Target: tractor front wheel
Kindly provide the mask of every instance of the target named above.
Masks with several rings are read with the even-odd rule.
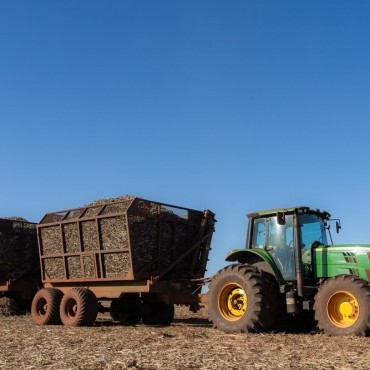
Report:
[[[367,282],[355,276],[349,275],[339,275],[325,281],[316,295],[314,308],[315,312],[315,318],[318,322],[319,328],[323,330],[326,334],[335,336],[342,335],[349,335],[364,336],[370,333],[370,288]]]
[[[276,283],[273,277],[253,266],[249,265],[238,264],[236,265],[231,265],[219,271],[213,278],[207,294],[207,302],[209,310],[209,315],[214,327],[226,332],[259,332],[271,329],[276,320],[278,307],[278,292]]]

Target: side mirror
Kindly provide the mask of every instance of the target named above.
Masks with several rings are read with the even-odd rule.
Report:
[[[277,212],[276,217],[277,215],[277,221],[278,225],[285,225],[285,213],[283,212]]]
[[[340,221],[336,221],[336,231],[338,234],[341,228],[341,226]]]

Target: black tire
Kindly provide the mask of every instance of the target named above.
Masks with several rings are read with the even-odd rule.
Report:
[[[237,264],[228,266],[218,272],[212,279],[207,296],[207,302],[210,320],[214,327],[226,332],[260,332],[270,330],[276,322],[278,307],[278,288],[275,279],[272,275],[266,273],[251,265]]]
[[[161,302],[151,302],[147,303],[150,311],[146,314],[142,314],[142,320],[145,325],[154,325],[167,326],[171,324],[173,320],[174,316],[174,304],[168,304]]]
[[[61,302],[60,307],[60,317],[63,324],[67,326],[91,326],[95,321],[97,316],[98,310],[98,303],[95,294],[91,290],[84,288],[72,288],[65,294]]]
[[[118,299],[112,300],[110,308],[110,315],[114,321],[118,321],[126,325],[137,325],[141,321],[140,304],[139,296],[127,294],[122,297]]]
[[[315,297],[315,302],[314,306],[315,314],[315,318],[318,322],[319,329],[323,330],[325,334],[335,336],[346,335],[365,336],[370,333],[370,288],[367,282],[355,276],[349,275],[340,275],[326,280],[320,287],[318,292]]]
[[[32,302],[31,309],[31,316],[35,324],[40,325],[56,325],[61,324],[61,321],[59,311],[60,305],[63,295],[63,294],[59,289],[51,288],[45,288],[38,291],[34,297]]]
[[[132,326],[139,324],[141,320],[141,314],[139,313],[135,314],[127,314],[124,318],[120,320],[123,324],[127,325]]]

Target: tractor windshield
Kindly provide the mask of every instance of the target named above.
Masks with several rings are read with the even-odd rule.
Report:
[[[321,244],[326,245],[328,244],[326,230],[324,221],[316,214],[304,214],[299,216],[300,230],[300,245],[302,253],[302,257],[303,275],[305,279],[311,279],[313,271],[312,270],[312,248]]]
[[[324,222],[319,218],[317,214],[304,214],[299,216],[299,220],[301,229],[301,246],[302,250],[306,250],[312,247],[313,242],[318,242],[321,244],[327,245],[327,237]]]

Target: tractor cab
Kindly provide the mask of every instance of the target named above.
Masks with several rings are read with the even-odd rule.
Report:
[[[262,249],[268,252],[273,260],[285,281],[296,280],[297,272],[297,268],[296,264],[302,265],[303,275],[303,279],[311,279],[313,275],[312,261],[311,258],[313,248],[319,245],[327,245],[328,241],[327,232],[329,228],[327,220],[331,217],[327,212],[310,209],[307,207],[298,207],[290,209],[272,210],[248,215],[250,222],[250,237],[247,243],[247,248],[252,249]]]
[[[246,249],[231,250],[225,260],[255,265],[262,270],[274,275],[281,288],[290,290],[293,286],[299,296],[303,297],[303,286],[314,286],[318,280],[317,265],[315,259],[316,251],[321,248],[325,248],[332,243],[330,231],[330,216],[328,212],[303,206],[268,210],[248,214],[249,223],[248,228]],[[341,228],[340,223],[337,219],[337,232]]]

